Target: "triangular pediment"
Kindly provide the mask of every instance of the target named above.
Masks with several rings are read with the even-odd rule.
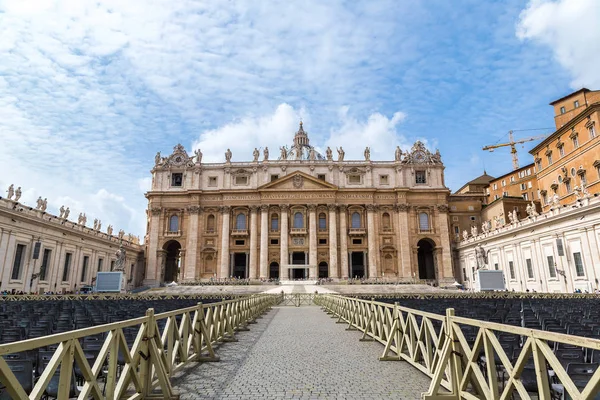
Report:
[[[275,180],[259,187],[258,190],[301,190],[305,191],[316,190],[337,190],[338,187],[325,181],[316,178],[300,171],[295,171],[295,172]]]

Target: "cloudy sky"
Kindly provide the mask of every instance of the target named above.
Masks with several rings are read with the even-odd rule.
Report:
[[[319,147],[344,145],[348,158],[360,158],[365,145],[371,145],[373,159],[391,159],[394,145],[408,146],[420,138],[432,149],[439,148],[446,166],[447,185],[454,190],[486,169],[491,175],[501,175],[512,168],[508,149],[485,154],[480,147],[505,140],[507,131],[553,127],[553,117],[549,102],[583,86],[600,89],[600,2],[596,0],[465,0],[315,1],[77,0],[0,0],[0,184],[3,194],[10,183],[23,187],[23,202],[34,206],[37,196],[47,197],[50,212],[56,212],[62,204],[70,206],[72,217],[84,210],[88,216],[141,236],[145,230],[145,197],[155,153],[169,154],[178,142],[189,150],[201,147],[206,161],[221,161],[226,147],[231,147],[234,161],[250,160],[253,147],[289,145],[301,117],[312,143]],[[521,163],[532,162],[526,148],[520,148]],[[552,131],[518,131],[518,138]]]

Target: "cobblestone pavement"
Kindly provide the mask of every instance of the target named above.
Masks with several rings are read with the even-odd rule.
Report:
[[[405,362],[383,362],[377,360],[383,349],[378,342],[359,342],[360,334],[356,331],[345,331],[345,325],[338,324],[317,306],[274,308],[251,326],[249,331],[236,334],[238,341],[220,345],[216,354],[221,358],[220,362],[199,364],[188,367],[176,376],[173,382],[182,399],[419,399],[428,386],[430,379]]]

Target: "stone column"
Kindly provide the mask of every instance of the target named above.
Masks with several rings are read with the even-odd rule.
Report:
[[[336,279],[338,278],[338,260],[337,229],[337,205],[333,204],[328,205],[329,213],[329,277]]]
[[[258,275],[257,261],[258,243],[258,220],[257,222],[258,214],[258,206],[252,205],[250,208],[250,240],[249,271],[249,275],[250,279],[257,279]]]
[[[308,205],[309,215],[309,260],[308,264],[312,266],[317,266],[317,232],[316,209],[316,205],[312,205]],[[315,276],[309,276],[310,279],[315,279]]]
[[[158,249],[159,231],[161,211],[162,211],[160,207],[151,207],[149,211],[150,225],[148,235],[148,257],[144,285],[157,286],[160,282],[162,278],[160,275],[160,265],[156,256]],[[110,266],[110,257],[106,261]],[[56,281],[60,283],[59,279]],[[52,287],[50,290],[54,290]]]
[[[596,277],[600,276],[600,251],[596,237],[596,234],[593,228],[586,229],[586,234],[588,238],[588,241],[591,252],[592,262],[592,267],[594,271],[594,276]],[[594,278],[593,285],[594,288],[598,288],[598,284]]]
[[[187,256],[185,260],[184,268],[183,275],[183,281],[194,281],[196,277],[197,253],[199,229],[198,229],[201,210],[199,206],[195,205],[192,205],[187,208],[189,218],[186,235],[187,235],[187,242],[186,244]]]
[[[5,268],[0,269],[1,277],[0,275],[1,283],[0,290],[4,290],[8,286],[11,270],[9,263],[5,261],[8,257],[8,252],[9,244],[14,237],[11,231],[2,231],[4,232],[0,241],[0,262]]]
[[[396,233],[397,241],[397,247],[399,251],[399,258],[398,256],[400,270],[399,276],[405,278],[412,278],[411,263],[411,255],[409,239],[409,233],[408,214],[409,206],[406,204],[398,204],[395,208],[397,216],[397,224],[398,228]]]
[[[281,204],[280,207],[281,212],[280,215],[280,279],[284,279],[284,273],[288,269],[284,269],[284,265],[289,264],[289,247],[288,217],[289,205],[285,204]],[[285,279],[289,279],[286,275]]]
[[[344,279],[348,278],[349,271],[348,258],[348,241],[347,218],[347,205],[339,205],[340,225],[340,261],[341,275]]]
[[[157,251],[156,256],[159,272],[158,270],[157,280],[159,283],[164,281],[164,277],[166,265],[166,261],[167,251],[162,249]]]
[[[454,279],[452,265],[452,257],[451,253],[448,215],[448,205],[437,205],[438,215],[438,223],[441,242],[441,265],[438,265],[438,281],[447,285],[454,283]]]
[[[220,274],[219,278],[228,278],[230,274],[229,272],[230,266],[230,253],[229,249],[230,239],[230,206],[225,206],[221,207],[222,217],[221,247]]]
[[[585,227],[580,229],[579,228],[579,232],[581,240],[581,247],[582,255],[584,266],[584,271],[586,280],[592,283],[592,287],[594,287],[596,276],[596,271],[594,270],[594,266],[591,251],[590,253],[589,239],[588,241],[587,230],[590,229]]]
[[[366,205],[367,211],[367,230],[368,242],[368,259],[369,263],[368,268],[368,278],[377,278],[377,256],[376,237],[377,233],[375,230],[375,212],[376,206],[371,204]]]
[[[260,278],[265,280],[268,276],[268,227],[268,219],[269,205],[261,205],[261,224],[260,231],[261,229],[260,252],[260,262],[259,260]]]

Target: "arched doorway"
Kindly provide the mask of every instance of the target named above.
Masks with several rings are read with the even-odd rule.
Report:
[[[272,279],[279,279],[279,264],[276,262],[271,262],[269,268],[269,278]]]
[[[386,254],[383,258],[384,276],[386,278],[395,278],[396,276],[396,272],[394,263],[394,259],[392,254]]]
[[[318,266],[318,275],[319,279],[328,278],[328,266],[327,262],[323,262],[325,261],[321,262],[320,262]]]
[[[180,254],[181,246],[179,242],[173,240],[166,243],[163,248],[166,252],[166,260],[163,281],[168,282],[177,281],[178,279]]]
[[[433,249],[434,251],[434,243],[429,239],[422,239],[417,243],[418,249],[418,261],[419,279],[426,279],[431,280],[436,279],[434,260]]]

